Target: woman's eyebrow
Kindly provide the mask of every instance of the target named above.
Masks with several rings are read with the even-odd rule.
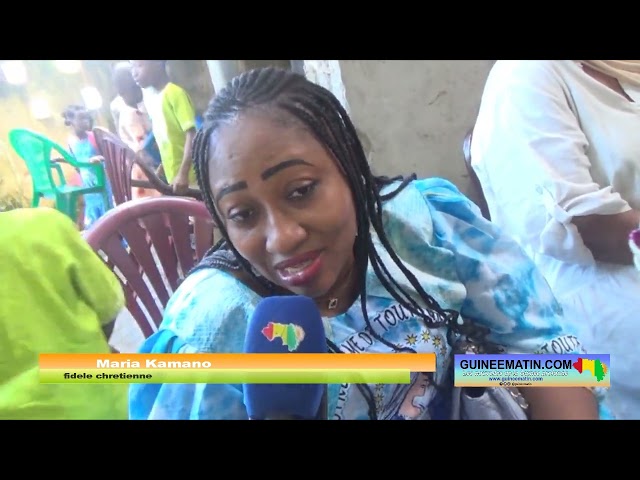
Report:
[[[266,169],[262,172],[261,177],[264,181],[268,180],[269,178],[278,173],[284,169],[294,166],[301,165],[314,166],[304,160],[300,159],[289,159],[291,160],[286,160]]]

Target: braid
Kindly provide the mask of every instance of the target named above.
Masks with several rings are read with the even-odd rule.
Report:
[[[369,262],[381,283],[395,300],[429,327],[441,326],[458,319],[457,312],[442,309],[436,300],[425,291],[416,278],[398,257],[385,233],[383,222],[383,202],[398,194],[416,176],[390,178],[373,176],[355,128],[343,106],[331,92],[295,73],[273,68],[266,68],[246,72],[234,78],[226,88],[213,98],[205,115],[203,128],[196,134],[193,151],[196,174],[204,202],[220,229],[221,235],[227,240],[214,248],[230,248],[241,267],[258,282],[275,294],[282,292],[281,288],[254,272],[251,266],[237,251],[231,242],[215,206],[209,179],[209,150],[212,137],[221,125],[231,120],[244,110],[260,108],[284,112],[301,122],[332,154],[348,183],[356,207],[357,235],[354,245],[355,266],[364,320],[369,334],[394,351],[416,353],[413,349],[394,345],[375,332],[368,317],[366,302],[366,273]],[[384,263],[370,233],[372,227],[382,246],[425,304],[438,318],[421,307],[417,300],[398,283]],[[357,385],[369,406],[369,416],[375,420],[377,416],[373,395],[368,386]],[[381,189],[397,181],[401,182],[398,188],[382,196]],[[336,353],[341,351],[329,341],[330,350]]]

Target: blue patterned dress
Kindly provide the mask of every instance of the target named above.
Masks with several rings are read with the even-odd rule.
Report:
[[[105,202],[103,195],[100,193],[92,193],[84,195],[85,206],[84,221],[84,228],[88,229],[113,206],[112,201],[112,191],[108,181],[105,177],[108,202]],[[82,139],[72,138],[69,143],[69,149],[76,159],[80,162],[88,163],[89,159],[100,154],[89,136]],[[83,187],[91,187],[96,185],[97,180],[93,171],[86,169],[81,169],[80,174],[82,181]]]

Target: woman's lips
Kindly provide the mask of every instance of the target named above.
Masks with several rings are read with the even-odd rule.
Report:
[[[316,250],[276,264],[274,267],[282,283],[291,287],[297,287],[306,285],[314,281],[317,276],[320,272],[322,267],[322,250]]]

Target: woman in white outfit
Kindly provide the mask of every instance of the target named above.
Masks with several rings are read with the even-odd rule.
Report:
[[[487,81],[471,143],[472,164],[481,182],[493,221],[514,237],[539,266],[564,308],[569,321],[575,322],[589,351],[611,355],[611,386],[609,398],[611,409],[621,419],[640,419],[640,276],[633,266],[633,256],[629,247],[629,234],[640,225],[640,61],[632,60],[569,60],[531,61],[496,61]]]

